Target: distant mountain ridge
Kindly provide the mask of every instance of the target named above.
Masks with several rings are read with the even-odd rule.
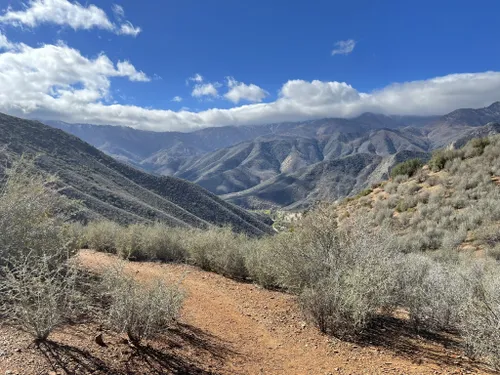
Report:
[[[57,127],[80,137],[117,159],[154,173],[178,177],[192,181],[234,203],[251,208],[283,207],[292,208],[307,206],[317,199],[337,199],[353,193],[386,176],[394,164],[410,157],[428,157],[430,152],[467,136],[488,123],[500,122],[500,101],[480,109],[459,109],[443,116],[392,116],[370,113],[366,113],[351,119],[336,118],[253,126],[208,128],[189,133],[170,132],[156,133],[119,127],[88,125],[75,125],[56,122],[47,122],[52,126]]]
[[[29,154],[40,155],[36,160],[38,167],[47,172],[57,174],[61,181],[62,193],[81,200],[86,207],[88,215],[93,218],[107,218],[121,223],[150,222],[159,221],[178,226],[205,227],[209,225],[231,225],[234,229],[256,235],[273,231],[261,218],[222,200],[213,194],[195,184],[176,178],[149,174],[119,162],[78,138],[63,131],[48,126],[36,121],[25,120],[0,113],[0,149],[5,149],[5,153],[15,155]]]

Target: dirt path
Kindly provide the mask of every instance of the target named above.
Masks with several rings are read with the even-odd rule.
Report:
[[[460,355],[459,351],[444,346],[453,347],[453,342],[448,338],[426,338],[404,331],[397,322],[387,322],[369,345],[340,342],[320,333],[316,328],[306,323],[293,296],[266,290],[254,285],[241,283],[185,265],[163,265],[151,263],[126,263],[125,271],[144,281],[159,277],[175,281],[183,278],[182,286],[187,296],[178,327],[171,331],[168,339],[161,343],[153,342],[155,349],[145,357],[130,359],[130,353],[117,336],[106,332],[107,348],[96,348],[91,335],[66,328],[54,334],[54,344],[43,353],[56,371],[44,372],[41,360],[32,349],[18,353],[12,346],[29,344],[28,338],[23,338],[23,343],[9,341],[8,336],[15,335],[10,328],[0,329],[0,375],[13,367],[11,374],[59,374],[62,366],[58,361],[70,352],[69,360],[79,362],[73,367],[67,364],[66,373],[125,374],[140,374],[144,373],[165,374],[169,373],[186,374],[369,374],[466,374],[482,372]],[[79,257],[83,265],[95,270],[115,264],[116,258],[101,253],[82,251]],[[32,363],[33,372],[18,370],[28,362]],[[1,357],[2,350],[12,353],[9,357]],[[90,329],[98,331],[99,327],[84,327],[85,333]],[[70,339],[80,334],[81,342]]]
[[[443,345],[426,342],[422,339],[415,343],[408,342],[409,337],[401,337],[401,346],[393,349],[401,353],[393,353],[390,349],[379,346],[362,346],[338,342],[322,334],[315,328],[305,322],[293,296],[266,290],[254,285],[239,283],[215,274],[206,272],[184,265],[163,265],[147,263],[129,263],[127,267],[141,279],[149,279],[155,277],[167,277],[174,281],[183,278],[182,285],[188,296],[182,314],[182,322],[206,332],[225,345],[228,353],[219,365],[218,371],[229,374],[318,374],[339,373],[360,374],[405,373],[465,373],[473,370],[461,362],[456,353],[444,350]],[[82,252],[81,258],[85,265],[96,267],[113,263],[115,258],[92,252]],[[462,366],[452,366],[454,362]],[[444,365],[449,366],[445,371]]]

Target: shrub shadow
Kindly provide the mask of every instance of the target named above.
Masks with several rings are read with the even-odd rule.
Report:
[[[87,374],[99,374],[119,375],[120,373],[111,368],[102,360],[94,356],[88,351],[77,348],[76,347],[52,341],[47,341],[43,342],[37,343],[37,347],[47,360],[52,368],[55,370],[62,369],[68,374],[82,375]]]
[[[408,359],[417,364],[430,363],[439,365],[454,366],[459,366],[467,370],[478,369],[486,369],[481,363],[473,362],[465,357],[463,353],[463,346],[457,335],[452,332],[433,332],[422,330],[418,330],[406,320],[385,316],[374,319],[371,323],[368,328],[351,341],[361,346],[373,346],[380,347],[393,352],[398,355]]]
[[[223,364],[227,356],[236,354],[215,337],[198,328],[185,324],[178,323],[175,327],[171,328],[163,338],[140,345],[132,345],[117,336],[108,336],[107,347],[98,349],[91,347],[87,350],[75,346],[53,341],[40,342],[36,343],[38,349],[43,355],[53,370],[61,369],[68,374],[80,375],[89,374],[99,375],[172,374],[217,375],[216,371],[210,369],[210,363]],[[76,327],[72,327],[79,333],[76,337],[82,342],[89,337]],[[189,356],[183,349],[188,348]],[[208,359],[209,364],[203,362]],[[95,349],[101,352],[94,353]]]

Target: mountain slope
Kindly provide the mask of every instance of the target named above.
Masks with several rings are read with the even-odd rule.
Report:
[[[318,201],[333,201],[359,191],[387,177],[390,170],[394,165],[408,159],[417,157],[425,160],[429,157],[429,153],[405,150],[395,154],[383,157],[378,155],[367,153],[359,153],[336,159],[322,161],[292,173],[283,173],[256,186],[247,190],[220,196],[230,202],[244,207],[264,209],[276,207],[282,207],[286,209],[303,209]]]
[[[73,134],[119,160],[138,166],[144,170],[161,174],[170,175],[184,171],[184,163],[192,157],[198,156],[224,148],[233,146],[243,142],[252,141],[262,136],[269,137],[277,136],[311,138],[321,138],[335,133],[364,132],[375,129],[387,128],[392,129],[408,126],[420,127],[433,122],[436,117],[395,116],[366,113],[356,118],[350,119],[333,118],[298,122],[292,122],[254,126],[230,126],[201,129],[190,133],[172,132],[157,132],[138,130],[126,127],[83,124],[70,124],[58,121],[45,121],[46,124]]]
[[[475,127],[483,126],[489,123],[495,123],[500,122],[500,102],[496,102],[487,107],[476,109],[459,109],[441,117],[439,120],[427,126],[428,136],[433,148],[438,148],[443,147],[468,134],[473,131]]]
[[[19,155],[26,153],[39,154],[37,161],[38,166],[48,172],[57,174],[64,185],[63,193],[82,200],[94,217],[103,217],[125,223],[144,221],[162,221],[174,225],[205,227],[210,224],[220,225],[228,224],[239,230],[254,234],[260,234],[270,231],[269,227],[255,216],[220,199],[211,193],[192,183],[171,177],[161,177],[148,174],[119,162],[76,137],[38,122],[25,120],[0,114],[0,145],[6,147],[8,153]]]
[[[430,150],[429,144],[418,130],[412,129],[381,129],[362,132],[337,132],[317,138],[310,138],[286,136],[265,136],[249,142],[245,142],[237,145],[193,158],[183,166],[183,170],[175,175],[197,183],[209,190],[218,194],[229,194],[245,191],[265,182],[274,183],[272,178],[282,174],[288,176],[300,171],[304,168],[311,166],[323,161],[332,161],[358,154],[370,154],[374,156],[386,157],[403,151],[407,151],[424,153]],[[341,189],[343,194],[350,194],[349,190]]]
[[[110,155],[146,170],[159,174],[178,177],[194,182],[212,192],[246,207],[276,206],[301,207],[319,199],[335,199],[355,193],[386,176],[394,164],[414,155],[426,159],[433,150],[481,133],[488,134],[497,132],[496,128],[485,130],[481,127],[490,122],[500,122],[500,101],[482,109],[460,109],[443,116],[426,117],[408,116],[389,116],[380,114],[366,113],[351,119],[332,118],[300,122],[238,127],[234,126],[204,129],[190,133],[157,133],[110,126],[76,125],[57,123],[53,125],[80,136]],[[337,177],[336,169],[348,160],[362,160],[363,170],[354,169],[359,175],[355,176],[350,172],[344,177]],[[348,159],[360,154],[371,155],[369,163],[363,158]]]

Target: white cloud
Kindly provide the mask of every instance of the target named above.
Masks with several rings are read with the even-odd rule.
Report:
[[[117,68],[119,75],[129,77],[130,80],[133,81],[149,82],[151,79],[144,73],[142,71],[138,72],[135,68],[130,62],[126,61],[121,61],[117,63]]]
[[[217,97],[218,95],[218,91],[217,87],[221,85],[217,83],[207,83],[205,84],[197,84],[194,86],[191,96],[200,98],[198,97],[208,96]]]
[[[106,30],[119,34],[136,36],[142,29],[133,26],[130,22],[126,21],[119,26],[111,22],[104,10],[94,5],[84,6],[76,2],[71,2],[67,0],[30,0],[25,9],[16,11],[9,7],[2,16],[0,14],[0,23],[13,25],[19,27],[25,26],[33,28],[43,24],[55,24],[61,26],[69,26],[75,30],[80,29],[90,30],[94,28]],[[113,9],[115,13],[120,11],[124,14],[122,7],[114,5]]]
[[[353,117],[367,111],[389,114],[412,115],[426,115],[443,114],[462,107],[482,107],[500,99],[500,72],[488,72],[450,75],[424,80],[392,84],[382,89],[370,92],[360,92],[347,83],[335,82],[292,80],[285,83],[280,90],[278,99],[272,102],[243,105],[228,109],[215,108],[194,112],[186,108],[179,111],[153,109],[112,102],[112,80],[122,77],[134,81],[148,81],[148,77],[127,61],[112,62],[105,54],[92,58],[83,56],[79,51],[62,44],[32,47],[22,44],[15,44],[2,37],[2,44],[10,46],[8,50],[0,51],[0,111],[20,116],[100,124],[122,125],[158,131],[175,130],[187,131],[212,126],[260,124],[284,121],[293,121],[329,117]],[[206,92],[216,92],[216,90],[205,88]]]
[[[242,100],[246,100],[250,102],[261,102],[269,93],[255,84],[248,85],[244,83],[236,81],[233,77],[227,77],[227,83],[229,90],[224,96],[227,99],[236,104]]]
[[[112,10],[114,14],[117,19],[121,20],[124,18],[125,14],[124,8],[121,6],[117,4],[113,4],[112,9]]]
[[[9,41],[5,35],[0,32],[0,50],[4,49],[5,50],[9,50],[14,48],[14,44]]]
[[[343,55],[347,55],[351,53],[354,49],[356,45],[356,41],[352,39],[350,39],[343,41],[339,41],[335,43],[335,47],[330,54],[334,55],[338,55],[336,54]]]
[[[190,77],[186,80],[186,85],[190,85],[191,81],[195,83],[191,94],[194,97],[200,98],[203,97],[218,97],[218,88],[222,85],[218,82],[208,83],[202,83],[205,81],[203,76],[197,72],[194,76]]]
[[[123,35],[129,35],[135,37],[143,30],[139,27],[135,27],[129,22],[127,21],[119,26],[121,27],[117,33]]]
[[[79,108],[85,112],[85,105],[107,102],[111,99],[110,87],[111,83],[110,79],[114,77],[125,77],[132,81],[145,81],[150,80],[143,72],[138,71],[129,61],[119,61],[116,65],[106,56],[102,54],[93,59],[86,58],[77,51],[62,43],[55,45],[44,45],[37,48],[33,48],[23,44],[16,44],[12,50],[0,54],[0,110],[19,114],[38,113],[43,114],[72,111]]]
[[[188,85],[191,83],[189,82],[202,83],[204,80],[203,76],[198,73],[197,72],[194,76],[190,77],[186,80],[186,85]]]
[[[172,101],[177,102],[181,102],[183,100],[182,97],[178,96],[175,96],[172,100]]]

